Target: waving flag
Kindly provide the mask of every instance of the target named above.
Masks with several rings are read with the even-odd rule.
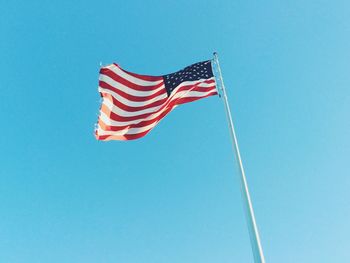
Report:
[[[102,102],[95,135],[98,140],[130,140],[139,138],[145,136],[161,119],[178,105],[193,101],[217,94],[215,79],[212,69],[211,60],[191,65],[181,70],[174,73],[161,76],[150,76],[137,74],[126,71],[116,64],[112,64],[101,68],[99,79],[99,91],[102,98]]]

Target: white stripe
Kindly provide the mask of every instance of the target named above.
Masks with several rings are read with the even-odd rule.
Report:
[[[109,118],[105,113],[101,111],[100,118],[103,122],[105,124],[109,126],[113,126],[118,127],[122,126],[131,125],[137,124],[143,121],[147,121],[155,119],[159,117],[164,111],[168,109],[168,107],[165,107],[164,109],[156,113],[152,114],[151,114],[146,118],[136,120],[132,121],[127,121],[123,122],[115,121]],[[176,106],[175,104],[174,106]]]
[[[148,125],[137,128],[129,128],[127,127],[122,130],[118,131],[105,131],[99,124],[98,126],[97,133],[99,136],[110,135],[118,136],[123,135],[129,135],[138,134],[149,130],[156,126],[160,120],[158,120]],[[216,92],[216,90],[212,90],[214,91],[205,92],[205,93],[193,91],[192,93],[191,91],[187,92],[186,96],[185,96],[181,98],[188,97],[200,97],[205,96],[204,94],[208,95],[208,94]],[[173,109],[178,105],[176,105],[171,109]],[[166,108],[160,112],[161,114]],[[115,125],[118,126],[125,126],[123,125]],[[110,125],[108,126],[112,126],[114,125]],[[109,121],[112,122],[112,120]]]
[[[123,122],[115,121],[108,117],[105,113],[101,111],[100,116],[101,120],[107,125],[110,126],[123,126],[140,123],[140,122],[145,121],[151,120],[156,118],[164,112],[164,111],[169,108],[166,106],[165,108],[153,114],[151,113],[148,117],[144,118],[141,118],[136,120]]]
[[[158,110],[166,103],[170,100],[175,99],[181,97],[186,97],[186,94],[190,91],[184,90],[186,91],[177,92],[173,92],[171,96],[164,103],[160,105],[155,107],[149,108],[143,110],[137,111],[132,112],[126,111],[120,108],[107,98],[103,98],[103,104],[108,107],[111,111],[120,116],[127,117],[137,116],[140,115],[154,112]],[[206,93],[196,91],[192,91],[191,94],[195,92],[199,94],[205,94],[201,96],[204,96],[208,93],[213,91],[210,91]],[[214,91],[215,89],[214,83],[211,87],[212,87]],[[196,96],[200,98],[201,95]]]
[[[153,114],[150,114],[148,117],[135,120],[131,121],[123,122],[115,121],[111,119],[103,112],[101,112],[100,117],[100,118],[103,122],[105,124],[108,126],[113,126],[118,127],[122,126],[133,125],[137,124],[141,122],[152,120],[156,121],[157,118],[165,111],[169,109],[169,106],[166,106],[165,108],[160,111]],[[171,106],[172,110],[173,109],[179,105],[174,104],[176,105]],[[216,91],[213,90],[213,91],[207,93],[206,95],[216,92]],[[195,96],[186,96],[189,97],[197,97]],[[168,114],[170,111],[167,113]]]
[[[132,101],[125,98],[121,96],[113,91],[100,87],[99,86],[98,91],[102,93],[106,93],[112,95],[115,99],[128,106],[135,107],[139,107],[146,106],[156,101],[161,100],[167,98],[167,94],[165,93],[162,94],[149,100],[137,102],[138,101]]]
[[[128,134],[128,135],[141,133],[151,129],[160,121],[156,121],[156,122],[146,126],[139,128],[126,128],[122,130],[118,131],[107,131],[103,130],[101,126],[99,124],[97,129],[97,133],[99,136],[110,135],[116,135],[114,136],[124,135]]]
[[[162,82],[164,80],[150,81],[143,80],[128,74],[120,69],[120,68],[113,64],[106,67],[104,68],[107,68],[114,72],[114,73],[131,82],[138,85],[145,86],[153,86],[158,84]]]
[[[165,100],[164,103],[159,106],[153,107],[138,111],[132,112],[126,111],[113,104],[108,98],[104,98],[103,100],[103,104],[110,110],[120,116],[125,117],[129,117],[136,116],[144,114],[151,113],[157,110],[161,107],[167,102]]]
[[[141,118],[136,120],[123,122],[115,121],[109,118],[106,114],[101,111],[100,117],[101,119],[106,125],[111,126],[123,126],[140,123],[139,122],[151,120],[156,118],[169,108],[167,105],[166,107],[158,112],[156,112],[153,114],[151,113],[148,117],[144,118]],[[216,91],[213,87],[213,90],[204,93],[202,92],[198,92],[194,91],[190,92],[183,92],[187,94],[182,96],[178,96],[182,98],[195,97],[203,97],[212,93],[213,93],[217,92]],[[174,100],[178,97],[173,97]],[[172,101],[168,101],[169,104]],[[106,103],[104,103],[107,107]]]
[[[158,88],[154,90],[150,91],[140,91],[130,88],[129,87],[122,84],[106,75],[100,73],[99,80],[104,82],[110,85],[115,88],[120,90],[131,95],[136,96],[145,97],[150,96],[154,94],[160,90],[164,90],[164,85],[162,85]]]
[[[110,135],[120,136],[121,135],[129,135],[141,133],[149,130],[156,126],[159,121],[161,121],[162,120],[157,120],[148,125],[138,128],[129,128],[127,127],[122,130],[118,131],[106,131],[99,125],[98,124],[97,133],[99,136]],[[140,120],[136,120],[131,122],[119,122],[113,121],[106,116],[102,111],[100,117],[105,124],[109,126],[123,126],[133,124],[132,122],[136,122],[134,123],[140,122]],[[206,93],[194,91],[192,92],[187,92],[186,96],[184,97],[202,97],[211,93],[217,92],[214,89],[213,91],[205,92]],[[167,109],[167,107],[166,107],[158,113],[151,115],[147,118],[143,119],[141,119],[141,121],[153,119],[158,117],[163,111]],[[177,105],[174,105],[172,109],[173,110]],[[125,124],[128,123],[130,124]]]
[[[146,106],[156,101],[161,100],[167,97],[166,93],[160,95],[150,100],[145,101],[141,102],[137,102],[128,100],[116,93],[110,90],[99,87],[99,92],[103,92],[112,95],[115,99],[119,101],[125,105],[133,107],[139,107]],[[201,80],[183,82],[174,89],[171,94],[170,98],[176,94],[178,89],[179,89],[184,86],[192,86],[196,85],[198,87],[211,87],[215,85],[215,83],[208,84],[202,82],[206,80],[207,79],[199,79]],[[127,116],[133,116],[143,114],[143,113],[139,113],[133,112],[132,115],[124,115]],[[154,110],[150,111],[148,109],[140,111],[140,112],[147,111],[145,113],[151,112]],[[211,78],[207,80],[211,80],[214,78]]]

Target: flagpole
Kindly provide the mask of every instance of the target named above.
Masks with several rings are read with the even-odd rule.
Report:
[[[250,238],[255,263],[265,263],[265,260],[261,244],[258,230],[255,218],[252,204],[250,196],[247,182],[240,154],[239,148],[232,118],[227,96],[222,75],[217,53],[214,51],[214,62],[216,63],[219,75],[220,84],[225,107],[226,114],[230,131],[232,142],[232,146],[234,150],[237,163],[239,167],[240,173],[240,177],[241,189],[243,200],[243,204],[246,215],[247,222]]]

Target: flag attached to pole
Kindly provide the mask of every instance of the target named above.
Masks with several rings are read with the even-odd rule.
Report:
[[[217,94],[215,78],[213,74],[212,66],[212,62],[208,60],[191,65],[177,72],[161,76],[150,76],[137,74],[126,71],[116,64],[112,64],[101,68],[99,78],[99,89],[102,99],[102,103],[95,133],[97,140],[131,140],[143,137],[167,114],[177,106],[186,103]]]

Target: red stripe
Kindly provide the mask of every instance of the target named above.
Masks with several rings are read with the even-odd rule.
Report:
[[[120,140],[131,140],[140,138],[146,135],[153,127],[143,132],[135,134],[115,135],[103,135],[99,136],[96,130],[96,138],[99,140],[111,140],[115,139]],[[158,122],[166,116],[174,107],[176,105],[182,104],[194,101],[203,98],[215,95],[218,93],[215,90],[214,92],[206,95],[207,96],[200,97],[180,98],[176,100],[176,104],[172,105],[174,106],[168,108],[155,120],[152,122]],[[111,127],[106,125],[106,126],[111,128],[107,130],[114,130],[113,126]],[[151,124],[151,123],[147,124],[141,125],[144,126]],[[99,122],[103,122],[100,119]],[[134,128],[136,127],[131,127]]]
[[[141,133],[129,135],[121,135],[117,136],[113,135],[106,135],[100,136],[96,134],[96,139],[99,140],[107,141],[112,140],[132,140],[140,138],[145,136],[150,130],[148,130],[146,131]]]
[[[102,105],[101,110],[102,111],[112,120],[120,122],[132,121],[146,118],[152,114],[156,113],[155,112],[147,113],[134,116],[121,116],[111,111],[106,107],[108,106]],[[156,112],[158,112],[157,110]]]
[[[123,126],[111,126],[106,124],[101,120],[99,120],[99,123],[104,130],[109,131],[118,131],[122,130],[126,128],[140,128],[151,124],[155,122],[159,121],[167,114],[172,110],[174,106],[197,100],[203,98],[214,95],[218,94],[216,93],[218,92],[214,91],[213,92],[201,97],[191,97],[181,98],[181,97],[174,100],[170,100],[165,106],[164,111],[158,116],[152,119],[138,122],[138,123],[131,124]],[[156,114],[152,112],[149,116],[153,114]]]
[[[162,110],[172,101],[172,97],[169,97],[171,98],[167,100],[164,105],[154,112],[146,113],[134,116],[121,116],[109,110],[106,106],[102,105],[101,110],[110,118],[115,121],[123,122],[136,120],[146,118],[152,114],[158,113],[158,112]],[[215,87],[208,88],[204,88],[196,86],[184,86],[179,89],[179,91],[184,91],[186,87],[191,87],[193,88],[188,91],[202,91],[197,89],[205,89],[204,93],[205,92],[207,92],[213,89],[215,89]],[[113,98],[113,104],[114,104],[119,107],[118,103],[119,104],[123,104]],[[126,105],[122,106],[128,107],[130,107]],[[125,109],[123,109],[127,111],[129,110]]]
[[[120,76],[114,72],[110,69],[106,68],[102,68],[100,71],[101,74],[105,75],[122,84],[128,87],[138,91],[151,91],[156,89],[163,85],[165,83],[162,81],[161,83],[153,85],[154,86],[148,86],[138,85]],[[156,81],[162,80],[164,79],[161,77]]]
[[[176,104],[177,103],[173,103],[170,107],[166,107],[164,111],[158,116],[156,118],[145,121],[141,121],[141,122],[123,126],[112,126],[105,124],[100,118],[99,122],[100,126],[106,131],[118,131],[122,130],[126,128],[141,128],[159,121],[167,114],[171,111]]]
[[[117,99],[112,96],[114,95],[107,93],[101,92],[101,96],[110,98],[113,104],[122,109],[126,111],[133,112],[144,110],[150,108],[159,106],[164,103],[167,99],[167,98],[162,99],[146,105],[144,106],[129,106],[124,104]],[[175,92],[178,92],[183,91],[189,88],[194,87],[193,90],[196,91],[202,91],[204,92],[209,91],[214,87],[209,87],[205,88],[203,87],[196,87],[201,83],[199,83],[195,85],[189,85],[181,87],[180,89]],[[215,81],[206,81],[207,84],[211,84]],[[171,94],[175,96],[176,93]],[[201,90],[196,90],[199,89]]]
[[[214,91],[213,92],[201,97],[194,97],[180,98],[178,99],[176,104],[178,105],[187,103],[191,102],[204,98],[211,96],[217,95],[218,94],[216,90]]]
[[[151,95],[142,97],[138,96],[134,96],[114,87],[103,81],[99,81],[99,86],[105,89],[111,90],[124,98],[131,101],[138,102],[146,102],[156,97],[166,93],[166,92],[165,88],[160,90],[155,93]]]
[[[133,107],[135,106],[128,106],[122,103],[112,96],[111,94],[105,93],[102,92],[101,95],[102,97],[106,97],[107,98],[116,106],[124,110],[124,111],[133,112],[144,110],[150,108],[156,107],[161,105],[166,102],[168,98],[165,98],[154,102],[145,106]]]
[[[138,78],[142,80],[151,81],[156,81],[163,78],[162,76],[155,76],[143,75],[130,72],[123,69],[118,65],[114,63],[114,65],[118,67],[119,69],[128,74],[137,78]]]

